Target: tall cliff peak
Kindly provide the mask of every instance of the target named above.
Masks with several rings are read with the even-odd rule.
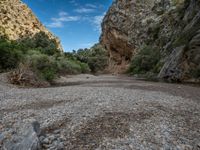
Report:
[[[20,0],[1,0],[0,3],[0,35],[8,37],[11,40],[19,40],[23,38],[29,37],[35,37],[33,36],[40,32],[44,32],[49,38],[55,40],[57,45],[58,49],[63,50],[61,44],[60,45],[60,40],[44,27],[42,24],[27,5],[25,4]]]

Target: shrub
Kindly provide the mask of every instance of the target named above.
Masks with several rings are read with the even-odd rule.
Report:
[[[55,61],[54,58],[48,56],[40,53],[38,52],[31,54],[30,56],[30,54],[26,56],[26,60],[25,63],[29,64],[30,67],[33,71],[34,72],[42,79],[49,81],[52,81],[56,76],[57,70],[57,66]]]
[[[106,50],[99,44],[95,44],[91,49],[79,49],[75,55],[75,56],[80,62],[84,62],[84,63],[88,64],[89,68],[90,68],[91,72],[95,73],[101,71],[103,71],[106,67],[108,64],[108,54]]]
[[[72,60],[67,60],[68,65],[69,69],[70,72],[68,73],[75,74],[81,73],[81,66],[79,64]]]
[[[18,68],[14,70],[9,74],[8,78],[12,84],[14,84],[22,86],[28,86],[41,87],[45,87],[49,86],[49,83],[43,80],[39,79],[37,74],[31,70],[30,66],[28,65],[30,64],[23,64],[21,63]]]
[[[88,64],[79,62],[81,68],[81,72],[84,73],[89,73],[91,71],[89,65]]]
[[[73,74],[84,73],[88,73],[90,72],[90,68],[89,68],[88,64],[81,62],[75,59],[75,56],[74,58],[70,57],[66,57],[66,54],[65,56],[59,57],[56,59],[58,69],[58,73],[61,74]]]
[[[159,72],[161,68],[160,59],[161,58],[159,49],[150,47],[151,46],[144,46],[139,52],[136,56],[134,56],[131,63],[129,68],[129,72],[133,74],[144,74],[148,72],[158,73]]]
[[[191,76],[195,78],[200,78],[200,69],[198,68],[196,69],[191,69],[190,72]]]
[[[21,50],[19,48],[17,44],[10,42],[4,39],[0,39],[0,70],[7,70],[12,69],[17,67],[19,63],[23,58],[23,54]]]
[[[23,46],[28,48],[31,49],[36,49],[42,53],[48,55],[52,55],[59,54],[60,52],[60,51],[57,47],[56,41],[53,39],[49,39],[49,37],[45,34],[47,33],[42,32],[38,32],[40,33],[35,34],[35,36],[31,38],[26,38],[19,41]]]

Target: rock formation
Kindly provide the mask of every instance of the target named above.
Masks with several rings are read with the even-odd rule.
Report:
[[[1,0],[0,3],[0,35],[8,37],[11,40],[18,40],[23,38],[27,38],[34,37],[34,35],[40,32],[44,32],[49,38],[50,39],[52,39],[56,41],[58,49],[60,49],[62,52],[62,47],[58,38],[56,37],[43,26],[42,24],[28,7],[28,6],[19,0]]]
[[[132,57],[132,55],[136,53],[136,49],[140,46],[141,40],[140,40],[143,36],[145,28],[141,27],[144,16],[148,17],[151,13],[150,5],[152,8],[152,0],[147,2],[146,1],[136,0],[126,1],[128,0],[116,0],[110,8],[103,21],[102,26],[102,33],[100,41],[104,45],[106,49],[108,49],[110,56],[110,69],[117,72],[124,71],[126,68]]]
[[[143,45],[150,45],[151,47],[155,47],[159,49],[162,56],[160,63],[163,64],[158,77],[175,81],[196,81],[200,76],[200,4],[200,0],[147,0],[149,1],[141,0],[116,0],[111,6],[102,23],[102,34],[100,40],[102,45],[104,45],[109,52],[110,56],[110,70],[118,69],[118,72],[124,71],[127,67],[130,61],[140,50]]]

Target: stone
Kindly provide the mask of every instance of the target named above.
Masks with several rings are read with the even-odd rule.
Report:
[[[45,137],[44,136],[40,136],[39,139],[41,143],[44,141]]]
[[[3,133],[0,133],[0,146],[2,144],[5,137]]]
[[[44,144],[49,144],[50,142],[48,138],[46,138],[41,142]]]
[[[198,148],[200,148],[200,141],[197,145]]]
[[[63,143],[62,142],[58,144],[57,147],[58,150],[64,150],[65,147]]]
[[[38,122],[37,121],[33,121],[31,124],[27,125],[26,126],[26,127],[21,130],[24,132],[23,135],[19,135],[14,137],[21,140],[16,141],[12,141],[6,142],[6,144],[4,146],[5,149],[23,150],[36,150],[40,149],[40,142],[38,136],[40,133],[40,126]]]

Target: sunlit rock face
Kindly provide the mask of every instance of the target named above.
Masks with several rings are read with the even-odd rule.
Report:
[[[11,40],[17,40],[28,37],[34,37],[34,35],[40,32],[45,32],[47,36],[51,39],[55,40],[57,44],[58,50],[59,48],[62,52],[62,47],[58,38],[56,37],[46,29],[33,13],[29,8],[27,8],[29,7],[19,0],[0,0],[0,35],[8,37]]]
[[[145,31],[146,27],[144,23],[143,24],[143,19],[150,17],[152,14],[151,9],[153,6],[153,0],[148,1],[134,0],[116,0],[112,5],[106,15],[103,21],[102,25],[102,29],[101,42],[106,48],[109,52],[110,56],[110,69],[116,72],[123,72],[127,67],[131,59],[133,54],[137,53],[138,46],[140,46],[143,41],[143,37],[147,36],[146,35]]]
[[[178,81],[193,81],[199,78],[200,74],[200,0],[127,0],[117,0],[113,2],[102,23],[102,34],[100,40],[102,45],[109,51],[110,57],[110,71],[118,73],[126,70],[131,60],[140,50],[145,45],[150,45],[151,47],[155,47],[159,49],[162,56],[160,62],[162,66],[158,77],[161,78]]]

